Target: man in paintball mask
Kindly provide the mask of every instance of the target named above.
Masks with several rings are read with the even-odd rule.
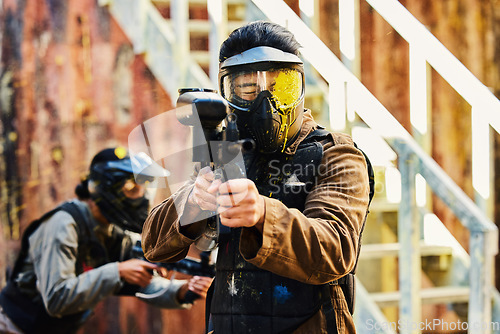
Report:
[[[207,219],[198,219],[206,212],[217,211],[221,226],[217,241],[219,246],[216,277],[207,299],[209,329],[217,333],[355,333],[352,316],[340,282],[352,272],[356,264],[360,236],[370,198],[369,174],[365,156],[347,135],[327,131],[315,122],[309,110],[304,109],[304,73],[296,39],[285,27],[258,20],[235,30],[221,46],[219,72],[220,93],[235,116],[240,138],[254,139],[256,149],[244,155],[247,178],[221,180],[207,167],[203,168],[176,193],[152,210],[145,223],[142,238],[146,257],[153,261],[176,261],[185,256],[190,245],[206,234]]]
[[[206,277],[193,277],[190,281],[178,280],[169,280],[160,276],[166,274],[166,269],[132,255],[135,242],[140,240],[140,233],[149,208],[149,200],[146,195],[146,182],[154,182],[154,177],[168,172],[140,156],[130,157],[124,147],[103,149],[92,160],[88,177],[77,186],[75,191],[79,199],[65,202],[29,225],[23,236],[22,247],[7,284],[0,294],[0,333],[74,333],[89,317],[93,308],[108,295],[133,295],[154,306],[165,308],[190,308],[192,301],[186,302],[185,297],[189,290],[203,298],[213,279]]]
[[[260,46],[233,56],[221,62],[219,75],[221,95],[226,99],[237,118],[238,129],[242,138],[252,138],[256,143],[257,147],[261,153],[283,153],[298,136],[303,121],[304,107],[304,75],[302,62],[298,56],[267,46]]]

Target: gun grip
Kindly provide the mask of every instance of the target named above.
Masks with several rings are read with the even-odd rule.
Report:
[[[198,294],[190,290],[188,290],[185,295],[184,298],[184,303],[193,303],[194,301],[195,300],[200,298],[202,297]]]

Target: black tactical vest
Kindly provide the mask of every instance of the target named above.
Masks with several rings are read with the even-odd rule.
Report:
[[[290,333],[319,311],[322,306],[325,311],[332,311],[328,284],[322,285],[310,285],[263,270],[245,261],[239,251],[240,227],[220,234],[218,255],[216,265],[217,270],[210,310],[212,321],[216,334],[227,333]],[[314,184],[323,155],[323,147],[318,141],[326,138],[328,132],[324,130],[316,130],[301,143],[293,156],[276,155],[268,156],[257,155],[245,157],[247,169],[247,177],[255,182],[260,194],[280,200],[288,207],[303,211],[306,197]]]

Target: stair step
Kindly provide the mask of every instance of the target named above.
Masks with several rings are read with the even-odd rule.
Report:
[[[382,243],[380,244],[362,244],[360,255],[359,259],[375,259],[384,257],[389,256],[394,257],[398,257],[401,246],[399,243]],[[452,248],[450,247],[436,245],[432,245],[421,243],[420,248],[421,256],[433,256],[452,255]]]
[[[470,289],[467,287],[435,287],[433,288],[422,289],[420,292],[423,304],[433,304],[456,303],[468,302]],[[401,298],[401,295],[399,291],[393,292],[384,292],[370,293],[370,296],[377,305],[381,307],[391,307],[398,306]]]
[[[193,50],[189,52],[191,56],[200,66],[209,66],[210,60],[210,55],[207,51]]]
[[[370,206],[370,212],[398,212],[399,208],[399,203],[388,202],[385,198],[374,198],[371,203]]]

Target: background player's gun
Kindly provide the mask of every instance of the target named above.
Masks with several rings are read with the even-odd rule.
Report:
[[[193,258],[189,258],[187,257],[177,262],[171,263],[155,263],[155,264],[164,268],[193,276],[215,277],[215,265],[210,263],[210,252],[202,252],[200,255],[200,260]],[[140,241],[136,241],[136,245],[132,246],[131,253],[131,258],[137,258],[146,261],[151,262],[146,260],[142,249]]]
[[[231,112],[226,101],[218,94],[214,90],[198,88],[179,89],[180,96],[177,101],[177,118],[183,125],[193,126],[193,161],[201,163],[201,168],[209,165],[214,172],[216,178],[220,178],[224,182],[230,179],[246,177],[244,163],[241,153],[253,150],[255,145],[252,139],[240,140],[236,122],[237,116]],[[204,234],[194,243],[200,250],[207,251],[212,250],[217,247],[217,242],[221,227],[218,215],[214,212],[207,222],[207,227]],[[197,145],[197,143],[207,143],[207,145]],[[202,129],[196,129],[199,123]]]

